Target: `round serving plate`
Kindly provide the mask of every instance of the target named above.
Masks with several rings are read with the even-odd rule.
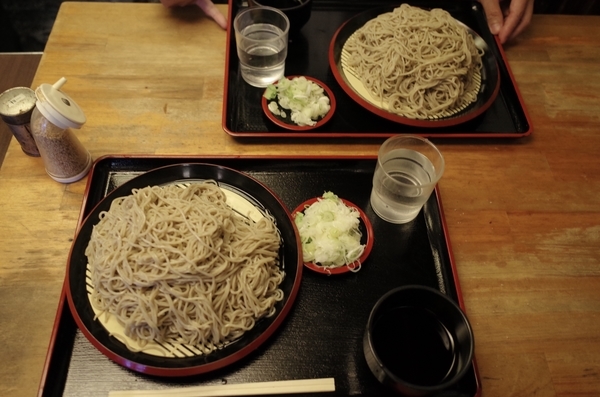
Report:
[[[338,267],[327,267],[315,262],[304,262],[304,266],[315,272],[327,275],[337,275],[360,270],[360,269],[372,250],[374,242],[374,236],[372,224],[369,219],[361,208],[348,200],[341,198],[339,199],[348,207],[356,209],[358,211],[360,220],[359,227],[361,234],[361,244],[365,245],[365,248],[361,256],[354,262]],[[307,208],[322,198],[323,197],[314,197],[300,204],[292,213],[292,218],[298,213],[302,212]]]
[[[483,114],[494,102],[499,92],[500,86],[500,74],[496,58],[485,41],[474,30],[460,22],[474,38],[475,44],[483,52],[482,61],[482,68],[479,78],[479,90],[476,101],[464,108],[451,114],[435,118],[421,119],[410,118],[390,112],[378,99],[373,97],[364,86],[356,72],[346,65],[347,54],[344,49],[346,43],[358,29],[362,27],[365,23],[381,14],[393,11],[396,6],[386,6],[368,10],[357,15],[346,21],[335,33],[330,43],[329,52],[329,64],[335,79],[345,92],[358,104],[369,111],[388,120],[402,124],[416,127],[433,128],[449,127],[467,122]]]
[[[329,98],[330,104],[330,109],[323,117],[316,121],[316,124],[311,126],[309,125],[301,126],[295,123],[291,119],[291,111],[287,109],[279,108],[285,113],[285,117],[272,113],[268,107],[271,102],[277,102],[277,99],[269,100],[265,96],[261,96],[261,104],[263,111],[269,120],[278,126],[291,131],[307,131],[319,128],[329,121],[335,112],[336,106],[336,102],[335,97],[331,89],[323,82],[315,78],[308,76],[302,76],[320,86],[324,90],[324,94]],[[299,76],[285,76],[290,80],[296,77],[301,77]]]
[[[271,190],[250,176],[227,167],[200,163],[173,165],[155,169],[134,178],[114,190],[98,203],[84,221],[72,245],[68,261],[66,284],[67,300],[76,323],[86,337],[98,350],[117,363],[138,372],[160,376],[187,376],[205,373],[225,367],[245,357],[265,342],[282,323],[291,309],[300,285],[303,267],[300,239],[289,210]],[[104,315],[98,317],[89,297],[93,288],[85,253],[93,228],[99,221],[99,214],[109,209],[114,199],[132,194],[132,190],[152,186],[162,186],[176,184],[183,188],[192,183],[214,179],[227,197],[227,204],[242,216],[255,220],[264,216],[273,216],[282,241],[279,254],[280,265],[286,274],[279,287],[284,293],[284,299],[276,304],[276,312],[273,316],[260,319],[251,330],[247,331],[238,339],[223,345],[209,353],[204,353],[199,347],[180,344],[169,344],[150,342],[142,351],[136,351],[136,344],[125,336],[121,326],[115,321],[103,319]]]

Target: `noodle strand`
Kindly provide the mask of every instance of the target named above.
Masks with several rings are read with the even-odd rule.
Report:
[[[283,292],[278,288],[285,274],[279,267],[278,254],[281,240],[273,220],[267,217],[255,222],[242,217],[227,206],[225,195],[213,180],[184,187],[173,185],[162,187],[157,186],[134,190],[131,195],[114,200],[109,210],[100,214],[100,220],[94,228],[86,252],[88,258],[93,288],[90,299],[97,311],[115,316],[124,329],[125,335],[143,346],[150,341],[189,344],[211,352],[218,346],[238,338],[261,318],[275,314],[275,304],[283,299]]]
[[[349,55],[347,64],[360,79],[371,95],[386,104],[390,112],[414,119],[427,119],[447,116],[460,111],[476,100],[480,84],[480,76],[482,65],[480,52],[477,48],[471,35],[445,10],[437,9],[427,10],[403,4],[391,12],[382,14],[367,22],[347,40],[344,49]]]

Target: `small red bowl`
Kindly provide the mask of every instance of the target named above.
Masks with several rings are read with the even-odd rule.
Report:
[[[336,101],[333,93],[329,87],[324,83],[312,77],[304,76],[307,80],[312,81],[322,87],[325,93],[329,98],[330,102],[330,108],[323,118],[319,119],[315,125],[311,126],[300,126],[291,121],[290,114],[292,113],[285,109],[283,109],[289,117],[283,118],[274,114],[269,110],[268,105],[273,100],[269,100],[263,96],[261,102],[262,108],[266,116],[276,125],[285,129],[295,131],[304,131],[316,129],[322,126],[330,120],[334,113],[336,106]],[[287,78],[291,80],[295,77],[301,77],[299,76],[288,76]]]
[[[372,224],[362,209],[351,202],[342,198],[340,199],[346,206],[357,209],[361,221],[359,227],[362,233],[361,243],[365,244],[365,248],[361,256],[354,262],[338,267],[326,267],[314,262],[304,262],[304,265],[309,269],[318,273],[329,275],[336,275],[358,270],[362,265],[369,255],[373,247],[374,240]],[[323,197],[316,197],[305,201],[298,206],[292,213],[292,217],[295,218],[296,214],[302,212],[311,205]]]

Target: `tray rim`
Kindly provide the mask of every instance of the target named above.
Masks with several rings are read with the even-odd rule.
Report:
[[[149,154],[108,154],[97,158],[93,163],[86,184],[76,226],[73,237],[76,237],[86,217],[86,210],[91,186],[96,182],[95,171],[103,162],[114,160],[131,160],[150,161],[154,159],[170,160],[183,162],[188,161],[194,161],[201,162],[237,160],[244,161],[320,161],[340,160],[353,161],[376,161],[377,155],[340,155],[326,156],[304,155],[171,155]],[[48,380],[55,381],[57,379],[48,379],[56,355],[55,348],[59,342],[60,332],[65,316],[73,322],[73,332],[77,333],[77,326],[69,309],[66,290],[68,274],[65,274],[53,325],[47,349],[37,393],[38,397],[48,396],[45,392]],[[452,277],[456,291],[457,303],[463,311],[467,313],[453,253],[448,227],[444,214],[439,185],[434,188],[435,200],[439,212],[440,222],[443,232],[443,241],[446,243]],[[474,354],[472,364],[474,373],[476,390],[473,397],[481,397],[482,393],[481,377],[479,372],[476,354]],[[67,379],[60,379],[61,385]],[[72,352],[72,347],[68,353],[69,357]],[[64,385],[59,389],[64,390]]]
[[[509,81],[515,91],[518,104],[522,111],[528,126],[528,130],[521,132],[472,132],[464,131],[443,133],[437,128],[431,128],[423,131],[419,129],[415,130],[410,128],[406,131],[372,132],[366,131],[358,132],[344,131],[326,132],[304,131],[293,132],[284,130],[253,132],[234,131],[228,127],[227,123],[229,90],[230,63],[237,58],[230,49],[234,33],[230,22],[227,28],[226,37],[225,64],[223,90],[223,105],[221,115],[221,125],[224,132],[237,139],[276,138],[362,138],[371,138],[375,139],[386,138],[399,134],[407,134],[416,135],[427,138],[452,139],[484,138],[488,139],[507,138],[514,139],[526,137],[532,134],[533,128],[529,114],[518,85],[515,79],[502,44],[497,35],[492,36],[499,55],[498,63],[505,67],[509,77]],[[228,0],[228,21],[233,21],[234,16],[233,11],[235,0]]]

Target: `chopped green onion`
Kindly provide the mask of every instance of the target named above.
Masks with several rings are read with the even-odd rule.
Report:
[[[357,209],[346,205],[338,196],[331,192],[325,192],[322,197],[303,211],[296,214],[294,219],[300,235],[304,261],[316,263],[324,267],[340,267],[354,262],[359,259],[365,249],[365,245],[360,245],[361,233],[359,229],[360,221],[360,215]]]
[[[314,126],[319,118],[324,117],[330,109],[330,100],[321,86],[303,76],[291,78],[291,80],[283,77],[278,83],[269,85],[265,90],[264,97],[272,101],[269,105],[269,109],[274,114],[285,118],[285,114],[279,107],[291,111],[291,121],[300,126]]]

